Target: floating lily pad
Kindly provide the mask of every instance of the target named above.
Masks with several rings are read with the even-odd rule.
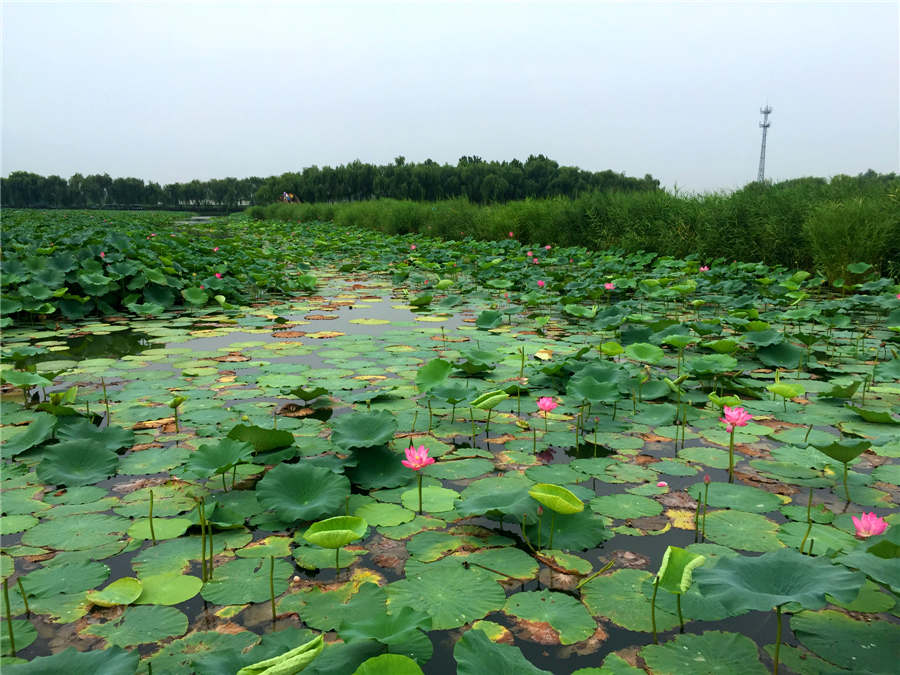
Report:
[[[832,610],[814,612],[801,612],[791,618],[790,625],[798,640],[817,655],[837,666],[863,672],[884,673],[892,672],[896,664],[896,646],[900,641],[900,626],[885,621],[869,622],[855,620],[845,614]]]
[[[127,577],[123,577],[116,580],[103,589],[88,592],[87,596],[87,600],[96,605],[103,607],[111,607],[119,605],[128,605],[138,599],[142,592],[142,585],[139,579]]]
[[[716,543],[736,549],[761,552],[777,550],[783,546],[777,537],[778,528],[777,524],[761,515],[733,510],[710,511],[707,516],[706,527],[706,537]]]
[[[687,634],[677,635],[671,640],[660,645],[646,645],[640,652],[651,671],[659,673],[675,673],[688,672],[706,675],[733,675],[756,674],[764,675],[770,671],[759,661],[756,644],[746,636],[718,631],[707,631],[700,635]]]
[[[519,675],[551,675],[550,671],[542,670],[531,664],[517,647],[492,642],[483,631],[475,630],[469,630],[459,639],[454,647],[453,656],[457,663],[457,675],[482,675],[486,673],[507,673]]]
[[[571,596],[545,589],[541,591],[525,592],[516,593],[508,598],[502,610],[507,614],[534,622],[547,622],[559,635],[560,644],[570,644],[586,639],[592,635],[596,628],[596,623],[581,603]]]
[[[213,579],[204,585],[201,593],[204,599],[215,604],[227,605],[262,602],[270,598],[270,569],[269,560],[237,559],[215,568]],[[279,595],[286,590],[293,566],[283,560],[276,560],[274,572],[275,595]]]
[[[144,605],[176,605],[191,599],[199,593],[203,585],[202,581],[198,577],[176,574],[158,574],[140,577],[142,588],[141,595],[135,600],[135,604]]]
[[[125,647],[135,645],[155,642],[168,638],[182,636],[188,629],[187,615],[172,607],[146,606],[127,608],[121,618],[101,624],[93,624],[82,630],[83,634],[105,638],[108,644]]]

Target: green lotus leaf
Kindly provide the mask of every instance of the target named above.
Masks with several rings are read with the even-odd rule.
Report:
[[[652,344],[639,342],[630,344],[625,347],[625,355],[630,359],[647,363],[654,364],[662,360],[665,354],[662,349]]]
[[[706,559],[703,555],[697,554],[675,546],[669,545],[666,549],[657,575],[660,587],[674,594],[682,594],[687,592],[691,584],[693,570],[704,563]]]
[[[99,590],[89,591],[87,595],[87,600],[96,605],[103,607],[111,607],[119,605],[128,605],[136,601],[143,591],[141,581],[135,578],[127,577],[123,577],[116,580],[103,589]]]
[[[326,468],[301,463],[301,464],[280,464],[266,474],[256,487],[256,494],[260,504],[272,510],[285,522],[291,522],[299,520],[311,521],[333,513],[343,506],[345,498],[350,494],[350,481],[344,476],[337,475]]]
[[[550,671],[539,669],[526,659],[519,648],[511,645],[492,642],[485,633],[479,630],[469,630],[459,639],[454,647],[453,656],[457,663],[457,675],[483,675],[487,673],[525,675],[551,675]]]
[[[871,447],[871,442],[864,439],[841,439],[833,442],[827,445],[813,444],[815,448],[829,457],[841,463],[849,463]]]
[[[22,582],[29,596],[37,598],[51,598],[56,597],[60,594],[74,594],[94,588],[105,581],[109,575],[109,568],[101,563],[90,561],[77,562],[73,561],[55,564],[37,569],[24,576]]]
[[[603,403],[610,404],[620,400],[621,396],[617,383],[609,381],[605,382],[601,382],[591,376],[582,376],[584,377],[573,378],[569,381],[567,392],[570,396],[574,396],[580,399],[592,403]]]
[[[692,358],[686,361],[685,365],[688,372],[695,376],[703,376],[707,377],[737,370],[738,366],[738,362],[734,357],[723,354],[712,354]]]
[[[491,410],[503,401],[509,398],[509,396],[504,390],[496,390],[492,391],[484,392],[468,404],[471,407],[483,410]]]
[[[301,387],[297,387],[288,392],[292,395],[306,402],[311,401],[321,396],[328,395],[330,392],[322,386],[317,386],[309,389],[305,389]]]
[[[236,465],[249,461],[252,457],[255,448],[248,442],[236,441],[230,438],[226,438],[213,445],[201,445],[195,452],[191,453],[185,466],[185,472],[193,477],[206,478],[225,473],[232,470]]]
[[[16,675],[46,675],[52,673],[65,673],[69,675],[131,675],[137,672],[140,655],[138,651],[126,651],[117,645],[103,650],[99,650],[80,652],[71,647],[50,656],[39,656],[26,663],[18,664],[4,664],[4,671]],[[17,648],[19,644],[19,635],[16,631]]]
[[[757,358],[765,365],[775,368],[782,368],[793,369],[798,367],[801,363],[806,354],[806,350],[796,346],[788,342],[782,342],[778,344],[761,348],[756,351]]]
[[[355,516],[337,516],[313,523],[303,534],[303,538],[313,544],[326,548],[333,549],[342,547],[357,539],[364,538],[368,529],[368,524],[363,518]]]
[[[402,654],[395,654],[387,653],[372,657],[363,662],[353,673],[353,675],[423,675],[423,671],[416,661]]]
[[[457,405],[467,399],[470,394],[469,389],[463,384],[459,382],[447,383],[438,385],[428,391],[431,395],[452,405]]]
[[[429,293],[424,293],[410,299],[409,304],[414,307],[424,307],[431,303],[433,299],[433,295]]]
[[[515,593],[508,598],[503,609],[504,613],[530,621],[548,623],[558,634],[560,644],[566,645],[584,640],[593,635],[597,625],[584,606],[576,599],[567,594],[546,590]]]
[[[537,483],[529,490],[528,494],[544,506],[557,513],[564,514],[572,514],[581,512],[584,508],[584,503],[569,490],[561,486],[547,483]]]
[[[205,305],[209,299],[209,294],[204,290],[197,287],[190,287],[181,290],[181,294],[186,301],[192,305],[197,306]]]
[[[402,607],[425,610],[432,618],[431,630],[443,630],[459,627],[502,608],[506,598],[504,590],[488,572],[475,567],[465,569],[458,558],[449,557],[430,563],[423,563],[413,560],[408,561],[406,567],[406,578],[388,585],[386,589],[392,613]]]
[[[700,568],[694,573],[701,595],[718,601],[731,611],[750,610],[766,611],[790,602],[795,602],[805,609],[821,609],[827,604],[825,593],[829,594],[842,601],[849,602],[855,599],[865,580],[864,576],[833,564],[829,559],[804,555],[793,549],[785,548],[756,557],[743,556],[723,559],[713,568]]]
[[[188,618],[184,613],[172,607],[149,606],[127,607],[121,618],[101,624],[93,624],[82,630],[82,634],[105,638],[108,644],[122,647],[155,642],[168,638],[180,636],[187,632]]]
[[[4,370],[0,372],[0,381],[4,382],[17,387],[32,387],[37,386],[46,387],[52,385],[52,381],[35,373],[17,370]]]
[[[279,673],[292,674],[303,670],[321,653],[324,647],[324,638],[322,634],[303,644],[278,655],[252,664],[237,671],[237,675],[263,675],[267,673],[274,675]]]
[[[487,330],[495,328],[502,324],[502,315],[500,312],[493,310],[483,310],[476,319],[476,327],[483,330]]]
[[[176,573],[164,573],[145,576],[141,576],[142,592],[134,603],[141,605],[176,605],[195,597],[201,590],[203,583],[198,577]],[[199,540],[192,543],[199,544]]]
[[[14,436],[2,446],[2,456],[7,457],[13,457],[42,443],[51,437],[57,423],[57,419],[54,415],[40,411],[34,417],[24,432]]]
[[[684,349],[689,345],[697,342],[698,338],[689,335],[681,334],[671,334],[664,337],[661,342],[679,349]]]
[[[743,337],[744,341],[749,343],[758,348],[766,347],[779,344],[785,341],[782,333],[778,331],[770,329],[750,331],[745,333]]]
[[[398,427],[397,421],[393,414],[384,410],[376,412],[356,412],[341,416],[334,422],[331,441],[346,451],[353,448],[365,448],[379,446],[389,443]]]
[[[886,424],[900,424],[900,417],[893,414],[888,410],[877,410],[867,409],[849,404],[846,406],[855,412],[868,422]]]
[[[239,424],[232,428],[226,436],[230,439],[250,443],[256,452],[263,452],[291,446],[294,442],[293,434],[289,431],[263,428],[258,426]]]
[[[724,508],[753,513],[762,513],[778,509],[783,503],[779,496],[766,491],[737,483],[731,484],[717,481],[709,484],[707,493],[706,485],[702,482],[695,483],[686,489],[693,498],[700,500],[708,493],[708,506],[715,508]],[[805,522],[805,508],[803,515]]]
[[[413,658],[420,663],[426,663],[431,659],[433,648],[430,638],[422,631],[422,627],[431,627],[431,617],[422,610],[409,607],[405,607],[389,614],[385,611],[350,618],[345,616],[338,631],[340,638],[347,642],[374,639],[385,645],[390,652],[401,653]]]
[[[689,634],[677,635],[671,640],[659,645],[646,645],[640,652],[651,671],[655,673],[682,673],[689,672],[693,675],[765,675],[770,671],[759,661],[756,644],[746,636],[740,634],[717,631],[707,631],[700,635]]]
[[[271,598],[270,579],[270,561],[265,559],[242,558],[233,560],[215,568],[212,580],[205,583],[201,591],[202,597],[210,603],[225,605],[235,605],[267,601]],[[274,571],[274,587],[276,597],[287,589],[288,580],[293,572],[293,565],[283,560],[275,560]]]
[[[731,354],[739,348],[740,344],[737,340],[727,338],[717,340],[705,343],[702,346],[710,349],[720,354]]]
[[[65,485],[69,487],[89,485],[102,481],[115,474],[119,459],[116,453],[83,440],[75,440],[59,443],[48,448],[36,470],[38,478],[46,484],[57,485]]]
[[[832,610],[815,612],[801,612],[791,617],[790,626],[800,643],[824,659],[840,667],[863,673],[889,673],[895,671],[897,660],[897,646],[900,642],[900,626],[887,621],[859,621],[843,613]]]
[[[84,418],[60,427],[58,436],[61,441],[82,441],[108,450],[115,451],[125,448],[130,448],[134,443],[134,431],[115,426],[100,428]]]
[[[495,369],[498,358],[495,353],[477,349],[473,349],[461,353],[461,362],[457,364],[467,375],[474,375],[491,371]]]

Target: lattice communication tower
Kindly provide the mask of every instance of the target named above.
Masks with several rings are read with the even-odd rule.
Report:
[[[758,181],[762,183],[765,179],[765,163],[766,145],[767,131],[770,126],[770,122],[768,120],[768,115],[772,112],[772,108],[768,104],[764,107],[760,108],[760,112],[763,116],[763,121],[758,124],[762,129],[762,135],[761,148],[758,172]]]

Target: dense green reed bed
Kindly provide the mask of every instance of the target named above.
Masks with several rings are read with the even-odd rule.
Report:
[[[4,672],[231,673],[264,660],[308,673],[634,673],[893,672],[897,657],[900,458],[900,286],[861,260],[851,260],[837,291],[817,274],[755,263],[595,251],[519,241],[443,240],[328,224],[235,220],[190,223],[152,215],[18,212],[3,223],[2,539]]]

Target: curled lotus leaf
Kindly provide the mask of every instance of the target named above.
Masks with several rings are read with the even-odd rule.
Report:
[[[584,508],[584,504],[578,497],[565,487],[547,483],[537,483],[529,491],[530,496],[552,511],[562,514],[572,514],[581,512]]]
[[[368,527],[366,520],[356,516],[337,516],[313,523],[303,534],[303,538],[313,544],[330,549],[339,548],[357,539],[365,537]]]

